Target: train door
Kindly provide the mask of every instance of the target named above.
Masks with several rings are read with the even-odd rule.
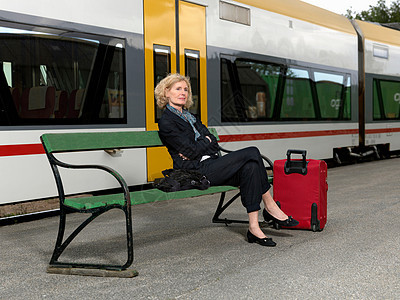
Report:
[[[144,0],[144,25],[145,59],[146,111],[146,130],[158,130],[157,123],[163,112],[156,106],[154,95],[154,89],[157,83],[169,73],[178,72],[190,77],[192,88],[194,104],[190,110],[193,113],[199,114],[203,123],[207,125],[206,62],[206,48],[205,7],[191,3],[177,0]],[[162,177],[161,171],[168,168],[172,168],[172,161],[165,147],[147,148],[147,159],[148,181],[152,181],[156,178]]]

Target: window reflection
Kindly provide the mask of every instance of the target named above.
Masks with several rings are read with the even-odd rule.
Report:
[[[273,100],[275,99],[280,71],[280,67],[276,65],[240,60],[234,62],[224,59],[222,62],[222,88],[222,99],[221,103],[222,109],[222,120],[226,122],[243,121],[249,121],[266,120],[272,117],[274,105]]]
[[[350,81],[350,77],[346,75],[341,75],[318,72],[315,72],[314,74],[319,104],[321,113],[321,117],[326,119],[341,118],[340,114],[343,114],[343,118],[346,119],[350,117],[350,87],[351,89]]]
[[[98,38],[94,36],[78,36],[79,34],[59,32],[58,34],[43,32],[0,27],[0,60],[2,67],[3,85],[8,84],[8,89],[1,88],[2,105],[7,117],[1,120],[2,125],[36,124],[111,123],[126,123],[124,94],[125,86],[124,53],[124,41],[104,37]]]
[[[373,115],[375,120],[386,119],[399,119],[400,103],[400,82],[387,80],[374,79],[373,88]]]
[[[297,69],[293,68],[289,68],[287,72],[286,77],[283,98],[281,112],[280,116],[282,119],[305,118],[315,118],[315,112],[311,90],[311,85],[310,78],[309,74],[307,70]]]

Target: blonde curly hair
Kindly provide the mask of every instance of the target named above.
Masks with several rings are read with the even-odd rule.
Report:
[[[178,73],[173,73],[175,74],[170,74],[159,82],[156,87],[154,92],[157,103],[157,106],[161,109],[165,108],[168,103],[169,103],[169,99],[166,96],[166,91],[171,89],[172,86],[176,83],[183,81],[187,84],[188,88],[188,97],[185,105],[184,106],[185,109],[189,109],[193,104],[191,84],[190,83],[190,78],[182,75]]]

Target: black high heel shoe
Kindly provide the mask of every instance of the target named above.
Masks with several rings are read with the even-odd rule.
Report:
[[[276,246],[276,243],[272,241],[272,238],[258,238],[258,237],[254,235],[248,230],[247,234],[247,238],[249,243],[257,243],[263,246],[273,247]]]
[[[270,214],[268,212],[265,208],[263,211],[263,216],[265,221],[267,222],[272,221],[274,225],[274,226],[277,230],[279,226],[276,226],[276,224],[281,226],[290,227],[296,226],[300,223],[298,221],[292,218],[292,216],[290,216],[285,220],[279,220],[274,217]]]

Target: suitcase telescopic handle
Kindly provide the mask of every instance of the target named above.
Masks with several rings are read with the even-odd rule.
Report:
[[[287,174],[298,173],[304,175],[308,174],[307,173],[307,166],[306,155],[307,151],[303,150],[289,149],[287,152],[286,157],[287,155],[287,160],[285,164],[285,173]],[[300,161],[295,161],[291,160],[291,154],[298,154],[302,155],[302,160]]]

